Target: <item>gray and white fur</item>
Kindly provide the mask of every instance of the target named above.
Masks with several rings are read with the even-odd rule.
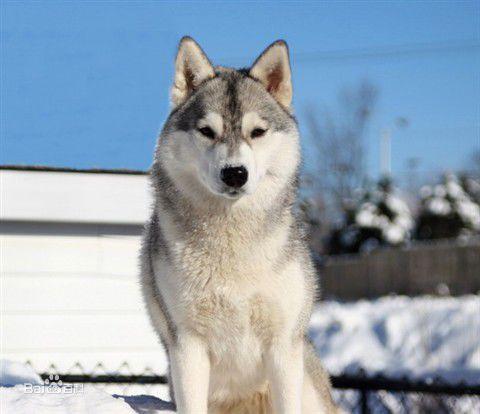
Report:
[[[316,278],[307,246],[293,211],[300,158],[298,127],[291,108],[292,89],[288,49],[285,42],[277,41],[267,48],[248,70],[237,70],[213,66],[195,41],[186,36],[180,43],[175,64],[175,77],[171,95],[173,108],[158,139],[151,176],[155,197],[152,215],[144,234],[141,255],[141,284],[145,302],[152,323],[167,351],[170,365],[171,393],[180,414],[267,413],[295,414],[337,412],[331,397],[329,378],[305,336],[316,293]]]

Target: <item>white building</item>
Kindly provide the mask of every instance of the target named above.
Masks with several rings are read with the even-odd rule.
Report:
[[[47,169],[9,169],[5,167],[0,170],[1,218],[0,236],[1,352],[2,358],[31,362],[37,371],[47,371],[51,363],[61,371],[69,371],[78,361],[88,373],[100,361],[108,371],[117,370],[126,360],[134,373],[141,373],[147,365],[160,373],[166,370],[164,354],[149,324],[140,295],[137,274],[137,261],[141,231],[148,214],[151,198],[146,174],[106,171],[78,171]]]

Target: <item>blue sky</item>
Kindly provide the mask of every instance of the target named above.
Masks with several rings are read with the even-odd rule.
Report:
[[[190,34],[201,44],[215,64],[248,66],[266,45],[278,38],[287,39],[292,53],[296,112],[304,133],[303,114],[307,105],[316,105],[319,109],[335,107],[339,90],[367,79],[377,86],[381,94],[367,138],[369,171],[373,177],[378,173],[379,134],[382,128],[392,124],[397,116],[409,118],[410,127],[393,133],[392,150],[393,173],[400,176],[406,171],[406,159],[419,156],[421,172],[463,168],[472,150],[480,147],[480,2],[470,2],[291,2],[242,3],[238,2],[62,1],[24,2],[3,1],[1,5],[2,30],[1,73],[1,164],[28,164],[56,166],[147,169],[150,164],[156,136],[168,112],[168,92],[172,76],[175,49],[181,35]],[[416,46],[440,47],[436,52],[398,53],[399,48]],[[304,136],[307,167],[313,165],[311,142]],[[463,46],[455,50],[442,50],[453,43]],[[385,50],[393,53],[376,53]]]

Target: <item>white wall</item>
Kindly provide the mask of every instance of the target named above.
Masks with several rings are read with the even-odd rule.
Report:
[[[0,219],[11,221],[15,220],[34,221],[100,223],[120,223],[137,224],[145,222],[151,205],[151,196],[146,175],[74,173],[69,172],[0,170],[0,184],[1,190]]]
[[[149,199],[145,176],[1,171],[2,219],[14,220],[7,233],[0,235],[0,296],[1,305],[0,332],[2,358],[31,362],[38,371],[46,371],[53,362],[60,371],[68,371],[77,361],[88,371],[101,361],[108,371],[116,370],[126,360],[135,373],[141,373],[147,365],[161,374],[167,370],[164,353],[147,319],[139,290],[137,261],[140,238],[134,235],[126,236],[84,233],[70,234],[52,232],[25,234],[25,230],[15,235],[15,220],[25,219],[29,222],[51,221],[85,223],[85,229],[88,222],[138,224],[147,217]]]

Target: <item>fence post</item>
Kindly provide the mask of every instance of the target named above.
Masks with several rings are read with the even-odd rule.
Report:
[[[361,414],[369,414],[368,399],[368,391],[362,388],[361,393],[360,410]]]

